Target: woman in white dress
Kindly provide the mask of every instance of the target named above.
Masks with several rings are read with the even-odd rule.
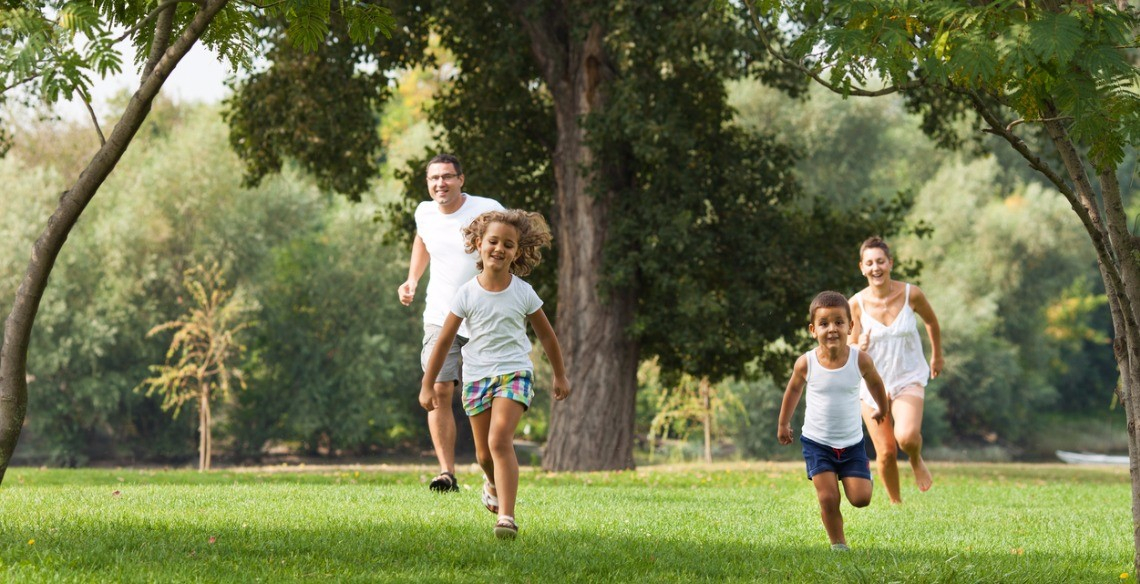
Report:
[[[860,268],[869,285],[850,299],[853,327],[848,341],[871,356],[884,382],[891,405],[890,415],[881,424],[871,421],[878,409],[866,388],[862,388],[862,414],[876,452],[876,466],[892,503],[901,503],[897,453],[900,448],[907,454],[919,491],[928,491],[932,484],[931,474],[922,457],[922,439],[921,432],[925,387],[929,379],[942,373],[943,361],[940,328],[937,318],[924,293],[916,286],[890,279],[893,262],[888,245],[880,237],[871,237],[862,244],[860,252]],[[927,365],[917,327],[916,315],[922,319],[931,343],[932,357]]]

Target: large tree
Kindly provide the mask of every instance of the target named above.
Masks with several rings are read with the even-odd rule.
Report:
[[[755,16],[755,31],[772,55],[823,85],[846,95],[877,96],[900,91],[913,109],[924,113],[927,130],[946,139],[954,136],[954,121],[965,116],[1014,150],[1067,200],[1095,250],[1113,321],[1113,347],[1120,373],[1117,394],[1126,411],[1133,496],[1134,566],[1140,571],[1140,392],[1140,240],[1133,234],[1119,174],[1127,152],[1133,152],[1140,137],[1140,96],[1135,92],[1140,73],[1134,59],[1139,21],[1136,9],[1123,2],[1076,1],[972,2],[950,0],[879,2],[844,0],[783,2],[747,0]]]
[[[757,74],[792,91],[801,88],[767,58],[749,32],[745,13],[726,13],[707,4],[675,0],[655,2],[500,1],[392,4],[398,21],[438,33],[446,61],[409,54],[404,64],[436,64],[447,77],[428,116],[439,130],[439,146],[464,158],[468,189],[549,214],[556,229],[557,258],[535,276],[548,299],[556,289],[556,330],[565,351],[575,396],[554,406],[544,465],[553,470],[623,469],[633,467],[636,373],[639,360],[656,354],[667,371],[717,379],[742,372],[749,362],[784,363],[768,346],[804,327],[806,302],[818,289],[851,286],[850,251],[868,232],[883,230],[896,216],[878,212],[842,215],[821,206],[803,205],[791,173],[793,153],[769,137],[749,135],[733,124],[724,86],[727,79]],[[235,120],[257,118],[241,113],[288,102],[262,90],[283,85],[273,77],[319,84],[338,83],[319,68],[288,59],[252,77],[235,98]],[[421,158],[404,170],[409,200],[398,220],[407,228],[407,208],[425,197]],[[305,160],[305,152],[282,142],[267,142],[258,151]],[[340,107],[360,107],[362,103],[336,102],[320,115],[337,118]],[[241,126],[235,134],[252,135],[252,126]],[[255,175],[263,170],[252,156],[250,168]]]
[[[26,102],[53,101],[77,96],[87,104],[101,144],[72,186],[61,194],[58,206],[35,243],[28,266],[6,320],[0,355],[0,476],[2,480],[18,440],[27,409],[26,355],[37,311],[55,261],[74,225],[122,156],[146,118],[166,79],[195,43],[201,41],[234,64],[248,63],[256,46],[254,19],[265,12],[286,19],[293,41],[311,50],[323,40],[331,16],[347,18],[356,41],[363,42],[391,29],[389,14],[374,4],[331,4],[326,0],[294,0],[262,7],[252,3],[231,3],[227,0],[101,1],[96,2],[28,0],[0,5],[0,37],[5,48],[0,56],[0,103],[18,98]],[[121,65],[115,45],[119,40],[131,43],[139,69],[139,85],[106,137],[89,103],[91,79],[121,71]],[[1,134],[1,145],[8,134]]]

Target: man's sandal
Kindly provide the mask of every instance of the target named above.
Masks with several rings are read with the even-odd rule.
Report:
[[[513,518],[504,516],[499,518],[494,527],[494,533],[497,538],[502,539],[513,539],[517,536],[518,528]]]
[[[460,491],[457,480],[454,474],[447,471],[443,471],[430,482],[429,487],[432,491],[441,492],[453,492]]]
[[[499,503],[496,495],[490,493],[490,489],[494,487],[486,478],[482,490],[482,504],[491,512],[497,514],[499,509]]]

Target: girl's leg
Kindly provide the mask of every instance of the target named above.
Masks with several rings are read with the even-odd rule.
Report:
[[[519,477],[519,467],[513,444],[513,437],[525,409],[522,404],[511,399],[498,397],[494,399],[490,412],[490,421],[487,435],[487,446],[493,460],[492,467],[499,505],[499,514],[513,517]]]
[[[822,520],[831,544],[846,544],[843,528],[843,521],[840,511],[840,496],[837,475],[833,472],[819,472],[811,478],[815,487],[820,506]]]
[[[901,493],[897,463],[897,446],[893,424],[891,419],[893,415],[885,418],[881,423],[874,421],[871,416],[876,411],[864,402],[861,404],[863,418],[876,452],[876,466],[880,477],[887,491],[891,503],[901,503]],[[892,411],[894,406],[892,401]]]
[[[870,504],[872,498],[873,484],[871,480],[858,477],[845,477],[842,481],[844,494],[851,505],[857,508],[865,507]]]
[[[900,448],[908,455],[918,488],[923,493],[932,487],[932,477],[922,457],[922,448],[923,444],[921,431],[924,403],[923,399],[914,395],[907,395],[902,394],[892,402],[892,411],[894,419],[894,436]]]
[[[492,411],[489,409],[469,418],[472,430],[477,460],[485,475],[490,481],[495,482],[495,467],[493,457],[489,445],[489,431],[492,421]],[[497,495],[494,488],[491,495]]]

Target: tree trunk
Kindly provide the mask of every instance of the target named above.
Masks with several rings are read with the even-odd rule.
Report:
[[[1140,437],[1137,432],[1137,421],[1140,414],[1137,386],[1140,381],[1140,301],[1140,247],[1128,228],[1128,217],[1122,200],[1115,167],[1101,170],[1097,177],[1100,189],[1099,200],[1086,171],[1087,165],[1063,124],[1056,121],[1045,122],[1046,129],[1074,186],[1058,185],[1085,226],[1097,253],[1098,266],[1105,287],[1114,329],[1113,349],[1120,374],[1118,397],[1125,411],[1129,446],[1134,548],[1134,572],[1140,574]],[[1049,112],[1052,118],[1057,119],[1056,112]]]
[[[712,463],[712,457],[711,439],[712,419],[711,386],[708,377],[702,377],[700,384],[700,394],[703,411],[704,441],[704,455],[706,463]]]
[[[202,472],[208,470],[210,465],[210,445],[209,422],[209,402],[207,388],[200,388],[199,395],[199,463],[198,471]]]
[[[58,206],[34,245],[28,266],[5,324],[3,343],[0,347],[0,483],[4,477],[19,438],[27,410],[27,392],[26,371],[28,346],[35,318],[54,263],[75,223],[122,156],[149,112],[151,103],[174,68],[200,37],[208,25],[228,0],[205,0],[200,7],[192,22],[141,80],[140,86],[131,99],[107,141],[98,150],[72,187],[62,194]]]
[[[588,115],[605,110],[613,70],[604,47],[605,25],[595,21],[584,27],[573,19],[590,11],[581,2],[555,5],[537,17],[532,4],[519,1],[515,9],[530,40],[532,50],[554,102],[557,130],[554,168],[557,187],[554,222],[559,245],[558,308],[556,330],[565,355],[573,393],[569,399],[552,405],[550,434],[543,459],[544,468],[554,471],[620,469],[632,468],[636,381],[639,347],[624,334],[633,319],[636,296],[632,290],[602,292],[603,251],[608,234],[613,185],[606,180],[624,181],[625,172],[608,160],[606,170],[600,173],[581,122]],[[585,31],[583,39],[575,36],[579,30]]]

